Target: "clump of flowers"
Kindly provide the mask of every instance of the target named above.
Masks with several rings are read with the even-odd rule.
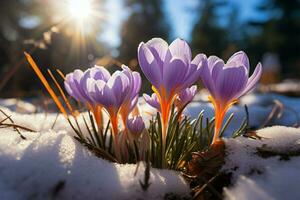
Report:
[[[120,114],[124,128],[122,138],[127,138],[127,119],[132,110],[135,108],[138,99],[138,95],[141,85],[141,78],[139,73],[133,72],[126,66],[122,66],[123,70],[114,72],[112,75],[103,67],[96,66],[83,72],[80,70],[76,70],[68,75],[67,73],[64,83],[65,87],[70,96],[83,103],[92,111],[98,125],[98,129],[102,128],[101,114],[101,110],[104,109],[108,115],[112,126],[112,136],[114,151],[117,160],[121,162],[123,160],[122,153],[126,156],[127,152],[120,152],[125,149],[119,144],[121,139],[119,129],[119,116]]]
[[[84,114],[80,114],[71,104],[53,74],[49,72],[62,97],[67,108],[65,108],[29,54],[25,54],[29,62],[60,110],[71,125],[77,135],[76,139],[101,156],[109,160],[120,163],[135,162],[142,160],[150,161],[153,166],[161,168],[180,169],[184,167],[192,152],[207,149],[219,140],[224,117],[229,107],[236,102],[239,97],[253,89],[261,75],[261,63],[257,67],[249,79],[249,61],[247,55],[243,52],[236,53],[226,62],[215,56],[206,57],[203,53],[196,55],[193,59],[189,45],[184,40],[176,39],[169,46],[163,39],[155,38],[147,42],[140,43],[138,50],[138,60],[143,73],[150,82],[154,93],[150,96],[146,94],[143,95],[146,102],[157,110],[157,115],[152,118],[147,128],[138,108],[139,93],[142,82],[140,74],[123,65],[122,69],[110,74],[103,66],[96,66],[83,71],[78,69],[64,76],[59,70],[58,72],[64,80],[64,86],[67,93],[88,110],[90,122],[86,120]],[[192,120],[188,117],[183,115],[183,110],[193,99],[197,92],[196,81],[201,80],[211,94],[210,99],[215,107],[215,120],[203,119],[203,111],[196,120]],[[88,136],[82,130],[78,122],[81,115],[88,132]],[[104,115],[109,118],[108,124],[104,124]]]

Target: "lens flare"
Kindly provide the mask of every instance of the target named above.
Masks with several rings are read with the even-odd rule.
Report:
[[[84,21],[88,20],[91,16],[93,11],[92,4],[91,0],[69,0],[68,3],[68,9],[70,16],[76,20],[80,21]]]

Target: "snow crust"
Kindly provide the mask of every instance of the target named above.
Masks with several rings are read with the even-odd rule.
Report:
[[[265,128],[257,131],[257,135],[261,137],[261,140],[257,139],[258,140],[242,137],[234,139],[225,139],[227,156],[226,157],[226,162],[222,169],[223,172],[232,173],[232,186],[224,189],[224,194],[227,199],[234,200],[243,199],[247,200],[288,199],[300,199],[299,180],[300,182],[300,129],[280,126],[272,126],[274,127]],[[274,153],[274,155],[261,156],[258,152],[258,148]],[[289,154],[294,155],[284,159],[280,156],[283,154]]]
[[[66,120],[60,115],[53,129],[51,129],[56,118],[56,114],[20,114],[12,112],[4,108],[0,108],[13,117],[11,118],[18,124],[40,131],[36,132],[30,132],[22,131],[22,134],[28,139],[24,140],[11,128],[0,129],[0,200],[6,200],[31,199],[163,199],[166,193],[171,193],[182,195],[188,195],[189,191],[188,186],[178,172],[167,170],[160,170],[151,168],[150,186],[146,192],[142,190],[138,180],[144,181],[144,165],[141,163],[136,176],[133,175],[136,170],[136,165],[130,164],[115,164],[96,157],[80,144],[72,137],[73,132],[70,128]],[[5,117],[1,114],[0,120]]]
[[[172,192],[181,195],[189,194],[189,187],[177,172],[166,170],[151,169],[150,187],[146,193],[140,188],[139,181],[144,179],[144,167],[141,163],[137,176],[133,176],[137,165],[122,165],[110,163],[104,160],[97,158],[73,139],[73,131],[62,115],[53,113],[44,113],[28,114],[37,109],[31,104],[19,102],[17,107],[12,99],[8,100],[0,100],[1,109],[11,116],[15,123],[32,129],[38,132],[33,133],[22,131],[27,140],[23,140],[12,128],[0,129],[0,199],[100,199],[163,199],[165,194]],[[222,171],[232,174],[232,184],[223,190],[223,194],[227,200],[243,199],[247,200],[258,199],[300,199],[300,191],[298,185],[300,181],[300,156],[291,156],[287,159],[283,159],[279,154],[300,152],[300,129],[288,127],[299,123],[300,103],[300,98],[291,98],[275,94],[250,94],[240,99],[239,104],[234,105],[227,114],[227,118],[234,111],[234,117],[224,136],[229,136],[239,127],[246,116],[244,108],[245,103],[249,109],[250,128],[259,129],[270,113],[274,105],[273,101],[277,99],[283,106],[283,111],[281,116],[271,121],[270,127],[258,130],[257,135],[262,138],[256,140],[242,137],[234,139],[225,139],[227,156]],[[185,110],[185,114],[195,119],[201,110],[205,110],[205,117],[211,118],[214,114],[213,106],[207,101],[207,94],[201,92]],[[146,124],[156,111],[140,99],[140,109]],[[264,149],[279,155],[271,155],[264,157],[258,153],[258,149]],[[79,124],[83,126],[83,121],[79,118]],[[0,120],[5,118],[0,112]]]

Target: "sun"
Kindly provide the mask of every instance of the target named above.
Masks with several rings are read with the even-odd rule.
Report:
[[[68,0],[68,11],[71,17],[74,19],[83,22],[81,21],[86,21],[90,19],[92,15],[93,11],[92,2],[92,0]]]

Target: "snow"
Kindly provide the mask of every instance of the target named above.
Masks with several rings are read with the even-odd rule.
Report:
[[[34,105],[24,102],[18,102],[18,107],[11,98],[10,100],[0,100],[1,110],[11,116],[15,123],[32,129],[38,132],[21,132],[28,140],[22,140],[18,134],[11,128],[0,129],[0,199],[80,199],[163,199],[167,193],[175,193],[179,195],[188,195],[190,189],[178,172],[167,170],[151,169],[150,187],[145,193],[140,186],[139,181],[144,179],[144,167],[142,163],[135,177],[136,165],[130,164],[123,165],[111,163],[96,157],[72,138],[73,131],[61,114],[51,113],[41,113],[29,114],[36,110]],[[300,199],[300,192],[298,184],[300,180],[300,128],[287,127],[299,123],[300,98],[287,97],[276,94],[250,94],[241,98],[239,102],[230,109],[226,117],[234,112],[234,117],[225,134],[226,154],[225,163],[221,171],[231,174],[231,184],[223,190],[224,197],[231,200],[238,199]],[[185,114],[195,119],[201,110],[205,110],[205,117],[211,118],[215,114],[212,106],[207,100],[206,92],[201,92],[185,110]],[[258,129],[257,134],[261,139],[252,139],[244,137],[239,137],[234,139],[228,138],[240,125],[246,116],[244,106],[248,105],[250,127]],[[274,119],[269,123],[267,128],[260,129],[265,122],[274,107],[274,99],[282,106],[282,115]],[[140,110],[147,125],[148,120],[157,112],[140,99]],[[258,154],[258,148],[276,154],[297,154],[286,159],[281,156],[265,155]],[[0,120],[5,118],[0,112]],[[79,118],[79,124],[83,125],[83,121]]]
[[[172,193],[180,195],[188,195],[189,191],[188,186],[178,172],[167,170],[160,170],[151,168],[150,186],[146,192],[143,191],[138,180],[144,181],[144,165],[140,164],[137,176],[133,176],[137,165],[129,164],[115,164],[96,157],[80,144],[71,136],[73,132],[64,118],[60,115],[53,129],[51,129],[57,114],[20,114],[1,108],[3,110],[9,114],[16,123],[39,131],[37,132],[30,132],[22,131],[22,134],[28,139],[24,140],[11,128],[1,129],[0,138],[0,200],[36,199],[140,199],[163,199],[167,193]],[[2,120],[5,117],[0,115]]]
[[[18,112],[21,113],[33,113],[37,110],[35,106],[32,104],[31,103],[20,100],[13,98],[9,98],[5,99],[0,99],[0,105],[5,106],[5,107]]]
[[[257,131],[258,136],[262,137],[261,141],[243,137],[239,137],[235,139],[225,139],[227,155],[225,159],[225,164],[221,170],[227,173],[232,173],[232,186],[224,189],[224,193],[227,199],[233,200],[238,199],[244,199],[248,200],[255,199],[300,199],[299,183],[300,179],[300,129],[280,126],[274,126]],[[278,154],[297,153],[298,156],[290,156],[289,158],[285,159],[277,155],[264,157],[260,156],[257,152],[257,148],[261,148]]]
[[[300,84],[298,80],[288,79],[281,82],[282,83],[271,84],[265,85],[261,87],[261,90],[264,91],[269,92],[271,91],[283,94],[296,95],[298,96],[300,93]]]

